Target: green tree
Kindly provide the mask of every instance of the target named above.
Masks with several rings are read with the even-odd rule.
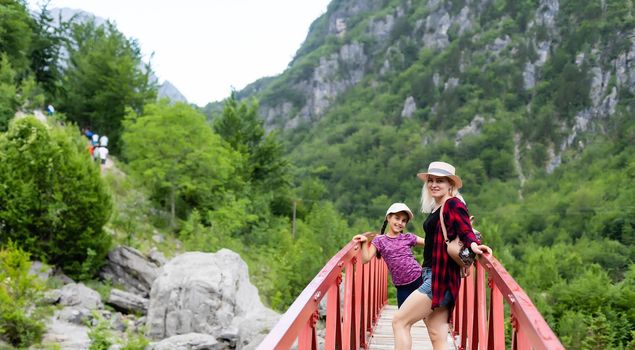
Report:
[[[36,80],[48,94],[51,100],[56,100],[61,86],[61,79],[62,75],[59,63],[61,47],[66,39],[64,34],[68,29],[69,23],[62,21],[56,25],[53,24],[53,19],[47,7],[47,2],[34,17],[31,25],[33,34],[31,39],[30,60],[30,68]],[[43,107],[43,103],[42,105],[37,107]]]
[[[171,214],[171,223],[174,225],[177,214],[184,219],[193,207],[213,209],[218,206],[226,192],[240,188],[240,182],[237,178],[237,164],[242,164],[243,160],[239,154],[223,146],[220,139],[206,122],[204,116],[187,105],[180,103],[171,106],[164,100],[159,103],[147,105],[144,114],[138,117],[131,111],[125,125],[125,131],[122,137],[124,145],[124,155],[135,175],[150,188],[154,199],[168,208]],[[180,203],[181,208],[176,207]]]
[[[154,99],[156,95],[156,89],[149,79],[151,72],[150,66],[142,63],[140,49],[136,41],[126,38],[111,22],[98,26],[92,21],[72,24],[70,42],[65,46],[69,54],[68,67],[63,78],[63,90],[58,109],[82,127],[90,126],[95,133],[109,136],[109,149],[116,155],[121,147],[119,141],[122,130],[122,122],[126,114],[126,108],[129,107],[137,113],[141,112],[145,103]]]
[[[235,150],[246,156],[247,160],[244,165],[245,180],[250,181],[274,191],[289,186],[288,163],[283,156],[284,150],[275,133],[265,134],[263,123],[258,114],[258,104],[254,102],[250,104],[238,101],[233,93],[225,102],[221,116],[214,120],[213,127],[215,132],[219,135]]]
[[[32,34],[31,28],[33,21],[28,12],[25,1],[13,0],[0,0],[0,53],[4,53],[8,56],[9,60],[16,71],[21,73],[26,72],[29,66],[29,56]]]
[[[603,313],[598,313],[597,316],[590,317],[589,328],[588,326],[586,336],[582,342],[582,350],[602,350],[611,348],[611,344],[613,339],[613,331],[606,317]]]
[[[111,237],[101,229],[109,218],[111,211],[111,197],[100,176],[99,169],[90,160],[83,141],[71,127],[45,126],[32,116],[12,121],[7,132],[0,135],[0,207],[0,244],[12,239],[35,257],[60,267],[71,276],[76,277],[87,271],[95,273],[110,247]],[[91,266],[86,265],[87,259]]]
[[[6,131],[10,120],[14,115],[18,105],[16,93],[17,90],[15,84],[15,73],[6,54],[2,53],[0,56],[0,131]]]

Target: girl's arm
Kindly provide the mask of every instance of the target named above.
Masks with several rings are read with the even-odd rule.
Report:
[[[415,246],[419,246],[423,247],[425,245],[425,241],[424,238],[420,237],[416,235],[415,234],[416,239],[416,243]]]
[[[374,237],[373,233],[368,232],[366,233],[357,235],[353,237],[353,241],[360,242],[362,249],[362,263],[364,264],[370,261],[372,257],[376,255],[377,249],[373,243],[369,242],[369,237]]]

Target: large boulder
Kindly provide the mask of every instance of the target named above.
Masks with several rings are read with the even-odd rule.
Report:
[[[147,334],[151,339],[158,340],[177,335],[192,333],[212,334],[216,339],[229,340],[236,339],[236,349],[243,348],[253,341],[259,341],[278,321],[279,315],[262,304],[256,288],[250,283],[247,266],[238,254],[226,249],[213,253],[190,252],[177,256],[163,266],[162,272],[152,285],[147,322]]]

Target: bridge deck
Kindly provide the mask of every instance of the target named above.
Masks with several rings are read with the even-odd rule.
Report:
[[[397,305],[386,305],[382,311],[375,329],[369,343],[369,350],[383,350],[394,349],[394,338],[392,328],[392,322],[393,316],[397,310]],[[411,329],[412,341],[413,339],[412,349],[423,350],[432,350],[432,344],[428,335],[427,329],[423,321],[418,321]],[[448,338],[448,342],[450,349],[454,348],[450,338]]]

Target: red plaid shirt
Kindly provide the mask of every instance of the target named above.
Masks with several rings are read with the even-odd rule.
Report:
[[[433,242],[432,261],[432,309],[438,307],[443,298],[445,291],[449,288],[451,293],[456,301],[458,297],[460,285],[460,267],[449,257],[444,239],[440,221],[437,224]],[[446,201],[443,210],[444,220],[449,240],[453,240],[457,234],[464,245],[469,247],[472,242],[481,243],[473,233],[468,211],[464,203],[457,198],[453,197]]]

